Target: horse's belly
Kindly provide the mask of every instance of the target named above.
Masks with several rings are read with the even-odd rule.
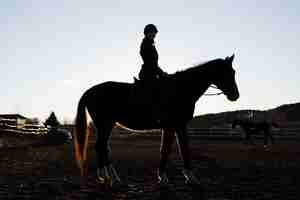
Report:
[[[156,129],[160,128],[159,123],[152,120],[146,120],[148,119],[143,120],[139,119],[130,119],[128,120],[119,120],[118,122],[124,126],[130,129],[139,130],[143,130]]]

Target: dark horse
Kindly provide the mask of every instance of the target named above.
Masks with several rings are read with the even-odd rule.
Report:
[[[248,144],[250,143],[253,144],[251,137],[251,135],[252,135],[259,132],[264,132],[264,145],[265,147],[269,144],[268,143],[270,139],[271,144],[275,143],[271,132],[271,128],[274,127],[279,127],[277,123],[273,122],[269,122],[265,120],[261,121],[259,121],[245,120],[237,119],[232,122],[232,128],[234,128],[238,125],[244,130],[245,136],[245,143]]]
[[[92,87],[85,92],[79,101],[76,119],[76,125],[74,134],[75,153],[82,175],[85,173],[85,164],[89,130],[86,115],[87,110],[97,130],[98,135],[95,147],[98,158],[97,181],[106,184],[116,182],[121,182],[113,166],[110,154],[109,141],[112,128],[113,128],[117,122],[132,129],[162,129],[162,136],[160,152],[161,156],[158,176],[160,183],[167,183],[166,166],[172,143],[177,135],[178,143],[181,155],[184,162],[184,168],[183,173],[187,181],[194,182],[198,181],[191,170],[187,132],[186,128],[188,122],[192,119],[196,102],[212,84],[221,90],[230,101],[236,101],[239,97],[239,93],[235,78],[235,71],[232,66],[234,55],[221,59],[217,59],[171,74],[167,77],[157,80],[159,86],[158,90],[159,94],[156,98],[157,103],[151,102],[155,105],[145,105],[134,98],[133,92],[137,86],[135,84],[118,82],[105,82]],[[151,110],[156,105],[156,109],[160,110],[160,114],[153,116]]]

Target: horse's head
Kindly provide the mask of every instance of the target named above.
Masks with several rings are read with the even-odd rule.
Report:
[[[219,65],[217,67],[216,65],[216,70],[214,74],[214,78],[213,79],[212,84],[216,85],[226,96],[230,101],[236,101],[239,97],[239,91],[236,83],[235,76],[235,71],[232,66],[232,63],[234,58],[234,54],[230,57],[226,57],[226,58],[221,60]]]

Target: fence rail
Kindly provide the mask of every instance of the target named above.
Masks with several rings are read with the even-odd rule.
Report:
[[[225,137],[223,138],[229,137],[227,138],[234,137],[242,137],[245,135],[244,131],[240,128],[234,128],[236,129],[228,128],[190,128],[186,131],[188,131],[189,136],[196,137]],[[300,128],[275,128],[271,130],[273,136],[276,137],[299,137],[300,139]],[[120,129],[119,128],[116,132],[120,134],[125,134],[132,133],[140,135],[160,135],[161,131],[159,129],[155,130],[145,131],[134,131],[134,132],[126,130]],[[252,135],[252,136],[257,137],[263,137],[263,133],[262,132],[258,132],[253,134]]]
[[[231,128],[213,128],[209,129],[195,128],[190,128],[189,130],[188,128],[188,133],[192,136],[235,136],[244,135],[244,131],[240,128],[233,129]],[[286,136],[291,136],[300,137],[300,129],[298,128],[275,128],[271,130],[273,136],[283,137]],[[258,136],[263,135],[263,133],[262,132],[258,132],[251,135]]]
[[[15,127],[4,127],[6,128],[1,128],[0,130],[4,132],[23,135],[25,134],[32,135],[44,135],[48,133],[48,130],[46,129],[37,129],[23,128],[19,129]]]

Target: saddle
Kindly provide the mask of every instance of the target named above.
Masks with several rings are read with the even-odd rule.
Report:
[[[160,80],[148,82],[149,81],[139,80],[138,78],[134,77],[134,82],[132,85],[131,93],[129,98],[131,98],[129,100],[134,107],[139,111],[137,112],[142,112],[146,111],[151,112],[151,114],[156,116],[160,115],[160,111],[162,106],[161,104],[163,97],[162,89],[160,85],[161,81]]]
[[[131,93],[131,97],[136,98],[139,100],[143,100],[143,97],[148,99],[149,100],[155,99],[159,98],[159,97],[155,91],[155,90],[159,90],[158,83],[154,82],[156,81],[151,82],[147,82],[139,79],[135,77],[134,76],[134,81]]]

